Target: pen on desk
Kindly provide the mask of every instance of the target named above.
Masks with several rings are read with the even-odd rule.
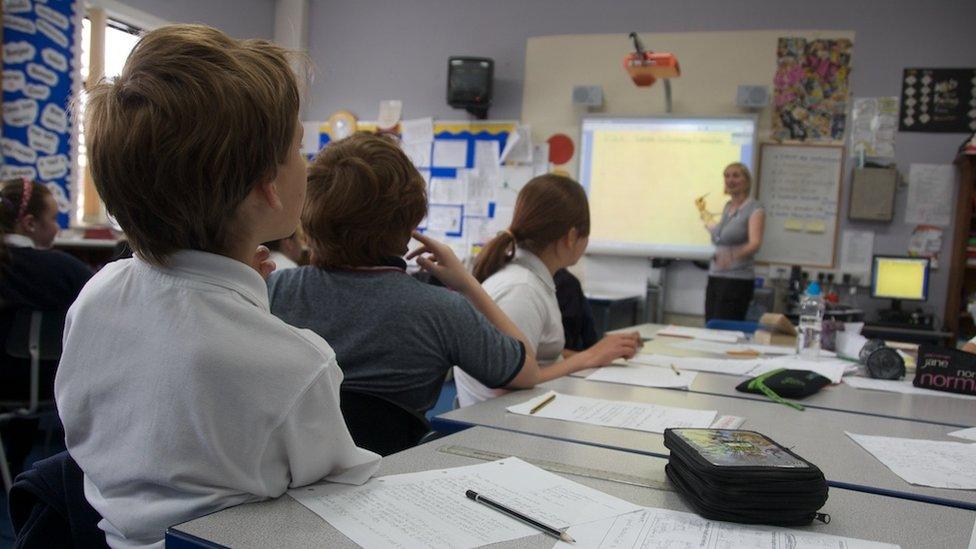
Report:
[[[554,400],[556,396],[556,393],[552,393],[551,395],[532,408],[529,413],[530,415],[534,414]]]
[[[575,543],[575,540],[566,533],[528,517],[518,512],[481,495],[472,490],[466,490],[466,496],[473,501],[483,504],[520,521],[541,531],[544,533],[566,542]]]
[[[678,377],[679,375],[680,377],[681,373],[676,366],[675,366],[672,362],[670,366],[672,370]]]

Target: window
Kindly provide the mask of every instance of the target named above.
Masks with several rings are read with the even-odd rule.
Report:
[[[135,27],[114,19],[105,17],[103,10],[96,8],[89,11],[89,15],[84,19],[82,27],[81,78],[87,85],[90,76],[94,76],[92,83],[103,77],[110,79],[119,75],[129,54],[134,47],[142,31]],[[78,172],[81,176],[74,195],[75,215],[72,224],[79,225],[102,225],[107,222],[105,211],[92,182],[87,166],[86,146],[83,119],[86,97],[83,93],[78,101],[76,114],[79,118],[78,151]],[[98,21],[102,21],[104,47],[93,47],[93,24],[97,29]],[[97,69],[100,75],[92,75],[93,64],[102,67]]]

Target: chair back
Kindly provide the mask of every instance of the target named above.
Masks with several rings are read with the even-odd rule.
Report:
[[[715,319],[707,320],[705,327],[708,329],[741,331],[747,334],[752,334],[756,332],[759,326],[758,322],[733,320]]]
[[[20,309],[15,312],[12,325],[5,342],[5,349],[7,354],[17,358],[32,359],[37,353],[37,360],[59,360],[62,349],[62,343],[64,316],[55,312],[45,312]]]
[[[429,422],[420,414],[384,397],[352,389],[342,388],[340,392],[340,406],[347,426],[354,440],[358,446],[385,456],[416,446],[431,430]]]

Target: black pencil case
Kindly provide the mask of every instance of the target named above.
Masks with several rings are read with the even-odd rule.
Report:
[[[712,429],[666,429],[664,437],[665,444],[671,452],[665,472],[676,489],[697,513],[709,519],[743,523],[788,526],[806,525],[817,519],[829,523],[829,516],[818,512],[827,500],[828,488],[823,474],[818,467],[759,433],[753,431]]]

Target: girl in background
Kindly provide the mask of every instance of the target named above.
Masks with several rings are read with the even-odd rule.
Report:
[[[588,203],[584,189],[571,178],[548,174],[531,179],[519,192],[510,229],[498,234],[478,255],[474,269],[474,275],[494,301],[525,335],[541,366],[540,381],[547,381],[584,369],[606,365],[619,358],[630,358],[636,353],[641,341],[638,332],[609,334],[592,346],[579,352],[567,351],[562,320],[553,275],[559,270],[576,264],[586,250],[590,226]],[[502,394],[505,390],[488,388],[455,367],[459,404],[465,406]]]
[[[6,355],[6,343],[15,318],[19,311],[41,311],[62,325],[66,312],[93,273],[89,267],[74,257],[62,252],[50,249],[59,230],[57,203],[51,191],[42,184],[28,179],[4,181],[0,187],[0,231],[3,241],[0,245],[0,354],[4,367],[0,369],[0,400],[28,400],[30,388],[30,363],[28,359],[16,358]],[[24,460],[29,452],[38,423],[38,419],[14,419],[3,426],[3,438],[12,475],[22,469]],[[58,361],[41,361],[39,397],[43,400],[52,398],[54,376]]]

